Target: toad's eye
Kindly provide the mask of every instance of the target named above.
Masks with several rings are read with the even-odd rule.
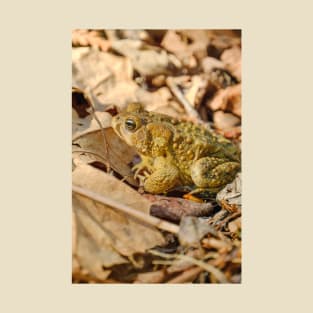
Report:
[[[133,131],[135,130],[137,125],[136,126],[136,121],[132,120],[134,119],[129,118],[127,120],[126,118],[125,125],[126,129],[131,130],[129,131]]]

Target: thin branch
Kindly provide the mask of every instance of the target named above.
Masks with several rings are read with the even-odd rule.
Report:
[[[219,282],[223,283],[227,283],[229,282],[226,277],[219,269],[208,263],[196,259],[192,257],[187,255],[177,254],[168,254],[160,252],[156,250],[149,250],[150,253],[167,259],[176,258],[188,261],[193,264],[198,266],[215,276],[215,277]]]
[[[171,77],[167,77],[166,82],[167,85],[171,91],[177,99],[183,106],[192,119],[199,123],[203,124],[203,121],[202,121],[200,116],[196,110],[195,110],[187,99],[184,95],[179,89],[174,81],[175,80]]]
[[[158,228],[178,235],[179,229],[177,225],[167,222],[155,217],[149,215],[140,211],[133,209],[133,208],[107,197],[81,187],[73,185],[72,190],[77,193],[100,203],[107,205],[136,218],[141,221]]]
[[[92,113],[94,118],[98,124],[100,128],[103,139],[105,154],[107,158],[106,165],[107,169],[107,173],[109,173],[111,169],[110,159],[109,152],[108,144],[104,130],[103,126],[98,117],[96,113],[96,111],[94,105],[95,98],[90,88],[88,86],[85,91],[87,96],[90,100],[91,107],[92,109]]]

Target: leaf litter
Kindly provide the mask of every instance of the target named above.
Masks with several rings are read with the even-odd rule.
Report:
[[[123,110],[129,102],[140,102],[148,110],[195,122],[211,129],[240,144],[241,140],[241,35],[240,30],[84,30],[72,31],[72,156],[73,164],[72,181],[73,185],[72,260],[72,283],[241,283],[241,175],[219,192],[215,200],[203,200],[193,197],[185,198],[180,190],[166,196],[145,194],[130,169],[139,161],[138,154],[115,134],[111,127],[112,116]]]

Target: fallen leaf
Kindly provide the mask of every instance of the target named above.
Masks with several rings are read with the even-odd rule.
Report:
[[[191,29],[193,30],[179,30],[178,33],[186,37],[187,42],[189,42],[189,44],[188,48],[197,59],[201,59],[207,56],[207,47],[209,43],[209,39],[207,30],[197,30]]]
[[[164,281],[165,275],[165,271],[163,270],[158,270],[160,271],[149,272],[138,274],[136,280],[135,279],[134,283],[161,283]]]
[[[77,86],[83,90],[90,90],[95,97],[94,106],[96,110],[104,111],[106,102],[106,94],[119,82],[127,82],[132,83],[133,70],[129,59],[124,57],[118,56],[93,49],[88,48],[80,53],[74,50],[85,49],[83,48],[73,49],[72,64],[72,77],[73,85]]]
[[[112,117],[109,113],[105,112],[99,112],[99,111],[95,113],[96,117],[95,119],[95,116],[91,114],[83,118],[79,118],[78,116],[73,114],[72,117],[72,137],[75,141],[75,139],[87,134],[101,129],[100,125],[99,124],[98,122],[99,120],[103,128],[107,128],[111,126],[111,123]]]
[[[196,247],[200,246],[200,241],[206,234],[210,233],[216,236],[217,234],[216,230],[204,219],[199,218],[190,216],[185,216],[181,219],[178,237],[181,244],[181,245],[189,247]]]
[[[230,129],[236,126],[240,125],[241,121],[240,118],[239,118],[231,113],[225,113],[222,111],[215,111],[213,115],[213,120],[216,127],[216,128],[224,130]]]
[[[73,145],[73,156],[74,164],[77,165],[82,162],[85,163],[100,162],[106,167],[108,162],[112,168],[134,186],[138,186],[138,182],[134,179],[130,164],[133,160],[136,154],[136,151],[119,138],[110,126],[112,117],[108,112],[96,112],[95,115],[90,115],[84,118],[77,117],[72,119]],[[98,120],[104,128],[101,130]]]
[[[235,233],[239,230],[241,229],[241,217],[240,217],[236,219],[230,222],[229,221],[228,227],[229,231],[233,233]]]
[[[232,48],[225,50],[221,56],[221,59],[225,66],[231,73],[232,75],[238,79],[238,81],[241,81],[241,51],[240,47],[236,46],[232,47]]]
[[[94,276],[104,281],[109,276],[110,272],[109,270],[104,270],[104,268],[109,268],[117,264],[128,263],[128,260],[120,255],[112,246],[110,241],[108,240],[104,230],[99,223],[86,209],[85,203],[81,200],[79,196],[75,195],[73,197],[73,205],[76,221],[77,219],[77,247],[74,256],[76,256],[79,264],[89,271]]]
[[[109,276],[111,267],[120,264],[129,263],[129,260],[124,256],[131,257],[136,253],[144,253],[149,249],[165,243],[163,236],[157,229],[113,208],[99,203],[93,200],[75,193],[73,195],[73,211],[74,213],[73,224],[76,229],[73,233],[73,257],[77,258],[79,264],[97,279],[104,280]],[[73,171],[73,184],[80,186],[109,197],[142,212],[148,213],[150,205],[149,201],[140,196],[137,192],[113,177],[90,166],[86,165],[80,165]]]
[[[219,110],[231,112],[236,115],[240,117],[241,117],[241,84],[237,84],[237,85],[226,87],[228,88],[218,90],[215,95],[213,99],[211,99],[208,103],[209,108],[213,111],[215,111]]]
[[[183,65],[188,67],[191,68],[195,67],[197,65],[197,61],[193,55],[193,51],[189,48],[189,46],[186,41],[184,41],[182,37],[177,32],[173,30],[168,30],[161,43],[161,46],[165,48],[168,51],[172,53],[181,61]]]
[[[211,73],[212,71],[213,70],[218,68],[220,69],[224,69],[225,67],[224,63],[217,59],[218,58],[210,57],[206,57],[202,59],[201,64],[202,68],[205,73]]]
[[[165,51],[155,47],[144,45],[141,41],[137,40],[124,39],[112,42],[112,49],[123,55],[128,57],[130,59],[134,69],[144,76],[150,76],[162,74],[168,74],[176,70],[181,67],[179,60],[173,55],[169,54]]]
[[[238,173],[234,181],[229,184],[228,184],[218,193],[216,198],[217,202],[221,204],[225,201],[227,205],[236,209],[238,208],[241,209],[241,198],[242,190],[241,177],[241,173]]]
[[[105,52],[110,48],[110,41],[106,40],[104,37],[104,31],[98,30],[77,29],[72,31],[72,45],[75,46],[91,46],[99,49]]]
[[[208,55],[216,58],[220,58],[224,50],[228,49],[234,46],[239,46],[241,43],[241,39],[236,34],[228,32],[223,30],[222,31],[218,31],[212,30],[214,31],[208,31],[209,35],[209,43],[207,46]]]

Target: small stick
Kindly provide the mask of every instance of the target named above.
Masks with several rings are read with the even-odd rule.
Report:
[[[210,264],[194,258],[190,256],[186,255],[178,254],[168,254],[160,252],[156,250],[149,250],[150,253],[167,259],[176,258],[177,258],[188,261],[193,264],[212,274],[219,282],[224,283],[228,283],[228,281],[224,274],[223,274],[221,270]]]
[[[109,149],[108,144],[104,130],[103,126],[100,121],[97,115],[96,116],[96,111],[94,106],[95,98],[90,88],[88,87],[85,92],[87,96],[90,100],[91,107],[92,111],[92,114],[94,118],[98,124],[100,128],[103,139],[105,154],[108,160],[105,164],[107,168],[107,173],[110,173],[111,167],[109,153]]]
[[[166,83],[167,85],[175,96],[184,107],[186,111],[191,117],[192,118],[199,123],[203,124],[203,121],[202,121],[200,116],[196,110],[195,110],[187,99],[179,89],[175,83],[173,78],[172,77],[169,77],[166,79]]]
[[[114,208],[127,214],[138,219],[139,220],[163,230],[176,234],[179,232],[179,228],[177,225],[167,222],[155,217],[149,215],[140,211],[133,209],[133,208],[107,197],[81,187],[73,185],[72,190],[77,193],[103,204]]]

